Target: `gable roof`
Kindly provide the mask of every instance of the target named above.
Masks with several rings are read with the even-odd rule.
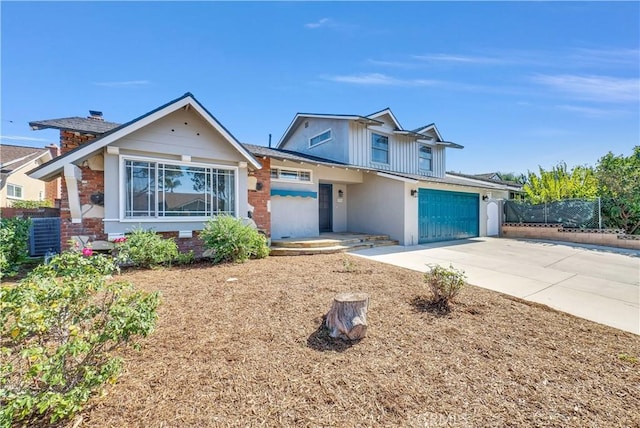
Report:
[[[182,96],[163,105],[127,123],[120,125],[105,133],[97,138],[79,146],[73,150],[46,163],[31,171],[29,177],[47,180],[60,174],[66,164],[84,160],[92,156],[98,151],[113,142],[120,139],[141,128],[160,119],[181,108],[193,108],[237,150],[255,168],[260,169],[261,165],[223,125],[203,106],[195,98],[192,94],[187,92]]]
[[[100,135],[108,132],[120,126],[120,124],[113,122],[109,122],[90,118],[76,117],[70,117],[68,118],[50,119],[46,120],[34,121],[29,122],[29,126],[34,130],[51,129],[55,129],[93,134],[94,135]]]
[[[0,173],[8,174],[20,168],[26,164],[39,158],[51,158],[51,152],[46,148],[38,148],[30,147],[1,144],[0,147]]]
[[[389,107],[366,116],[341,114],[324,114],[302,113],[297,113],[276,146],[279,149],[283,144],[298,127],[303,120],[311,118],[347,120],[359,122],[369,125],[382,125],[385,123],[377,119],[387,114],[391,118],[396,128],[392,133],[408,136],[414,138],[432,141],[433,137],[425,133],[428,131],[434,131],[436,135],[436,139],[435,144],[453,148],[457,148],[462,149],[464,146],[444,140],[434,123],[412,130],[403,129],[398,121],[393,114]]]
[[[371,114],[366,117],[376,119],[382,116],[387,115],[391,118],[397,130],[402,130],[402,127],[399,122],[393,114],[390,108],[387,107],[387,108]]]

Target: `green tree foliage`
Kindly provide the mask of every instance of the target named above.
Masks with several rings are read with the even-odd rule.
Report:
[[[524,174],[517,174],[513,172],[498,172],[497,174],[502,181],[515,183],[522,184],[526,183],[528,177]]]
[[[539,175],[529,170],[526,182],[523,187],[527,200],[534,204],[544,203],[566,199],[579,198],[592,199],[598,196],[598,186],[594,171],[591,167],[583,166],[577,166],[569,171],[565,163],[560,163],[549,171],[539,168]]]
[[[620,228],[631,234],[640,234],[640,146],[635,146],[631,155],[626,157],[622,155],[616,156],[610,152],[600,159],[596,168],[596,175],[598,183],[598,190],[602,200],[603,216],[608,227]]]
[[[207,249],[211,250],[211,257],[214,263],[227,262],[243,262],[250,258],[263,258],[268,256],[269,252],[265,237],[259,233],[256,229],[243,223],[242,220],[227,215],[223,215],[211,219],[207,222],[204,229],[199,235]]]
[[[106,382],[115,382],[121,367],[121,360],[113,355],[114,351],[127,345],[137,347],[136,340],[151,333],[157,317],[156,310],[159,303],[159,294],[136,291],[130,283],[108,279],[116,267],[113,258],[71,250],[52,258],[50,264],[39,266],[17,285],[0,287],[0,426],[39,426],[63,420],[78,412],[92,395],[101,390]]]
[[[17,271],[19,267],[28,257],[28,244],[29,230],[31,223],[31,219],[13,218],[0,218],[0,279],[4,276],[12,275]]]

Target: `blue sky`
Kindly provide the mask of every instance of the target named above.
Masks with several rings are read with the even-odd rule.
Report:
[[[470,173],[536,171],[539,165],[548,169],[562,161],[570,165],[594,165],[607,151],[628,155],[640,139],[640,6],[638,2],[256,2],[227,3],[213,2],[174,3],[170,2],[1,2],[1,143],[39,146],[58,141],[56,131],[30,131],[28,121],[86,115],[89,109],[103,111],[106,120],[123,123],[187,92],[192,92],[241,142],[266,145],[271,132],[275,144],[297,112],[369,114],[389,106],[403,127],[411,130],[434,121],[445,139],[465,146],[465,150],[448,151],[448,170]]]

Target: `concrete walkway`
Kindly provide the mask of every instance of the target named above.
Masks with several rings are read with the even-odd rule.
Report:
[[[464,270],[470,284],[540,303],[561,311],[636,334],[640,334],[640,252],[636,251],[567,243],[493,238],[476,238],[465,240],[406,247],[398,246],[375,248],[352,252],[354,255],[423,272],[429,268],[425,265],[434,263],[444,266],[451,264],[456,268]]]

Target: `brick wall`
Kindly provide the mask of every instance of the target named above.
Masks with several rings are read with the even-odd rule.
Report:
[[[550,240],[597,245],[640,250],[640,239],[636,239],[632,236],[625,235],[623,231],[613,230],[587,230],[565,229],[557,225],[534,225],[502,224],[502,236],[507,238],[541,239]]]
[[[259,187],[262,182],[262,186],[260,190],[249,190],[248,195],[248,203],[254,207],[254,209],[252,217],[258,228],[262,230],[270,237],[271,225],[271,215],[268,209],[268,203],[270,199],[270,158],[259,159],[263,167],[259,170],[251,172],[250,175],[254,175],[257,179],[258,185]]]
[[[80,235],[89,236],[89,241],[102,240],[106,240],[107,236],[104,232],[103,221],[99,218],[84,218],[81,223],[72,223],[69,207],[68,193],[64,176],[61,180],[61,201],[60,206],[61,228],[61,248],[65,249],[69,247],[69,241],[71,237]],[[90,195],[96,192],[104,192],[104,175],[103,171],[93,171],[89,167],[81,166],[82,180],[78,182],[78,188],[81,206],[85,204],[91,204]],[[95,138],[93,135],[80,135],[76,133],[67,131],[61,131],[60,139],[61,155]]]

